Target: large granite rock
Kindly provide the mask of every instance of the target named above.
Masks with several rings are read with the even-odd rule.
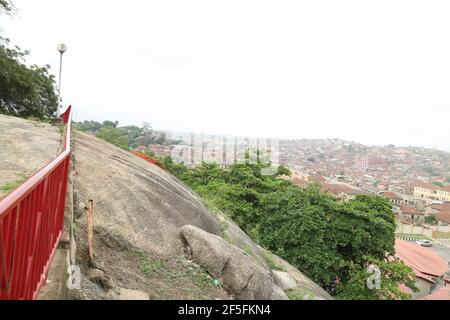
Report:
[[[273,293],[276,288],[271,273],[246,254],[240,249],[230,244],[221,238],[191,225],[188,225],[181,228],[181,235],[188,255],[212,275],[217,278],[221,279],[223,285],[236,299],[243,300],[269,300],[276,296],[282,298],[281,292]]]

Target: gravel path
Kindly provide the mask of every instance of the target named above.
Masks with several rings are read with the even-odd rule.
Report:
[[[0,115],[0,198],[2,198],[23,181],[31,176],[56,156],[59,150],[61,135],[57,126],[52,126],[48,124],[19,118]]]

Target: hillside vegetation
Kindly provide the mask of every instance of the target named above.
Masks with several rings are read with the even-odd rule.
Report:
[[[176,177],[145,159],[86,133],[74,131],[74,186],[75,237],[77,244],[77,263],[81,268],[83,274],[81,290],[72,292],[74,299],[119,299],[116,293],[128,289],[142,291],[152,299],[288,299],[280,287],[282,278],[275,276],[273,261],[285,271],[280,275],[290,279],[290,288],[302,290],[308,299],[330,299],[330,295],[288,263],[269,253],[265,253],[230,219],[207,209],[197,195]],[[94,201],[94,233],[95,267],[90,263],[87,253],[87,237],[85,208],[90,198]],[[212,254],[210,259],[203,259],[208,254]],[[189,231],[182,234],[183,229]]]
[[[168,139],[165,133],[153,130],[150,123],[144,123],[141,127],[133,125],[127,126],[119,126],[119,121],[111,121],[107,120],[102,122],[91,121],[85,120],[86,121],[74,123],[74,127],[78,130],[95,134],[98,138],[102,139],[123,149],[135,149],[143,147],[147,147],[152,144],[167,144],[174,143]]]
[[[277,176],[261,176],[262,164],[236,164],[227,169],[222,169],[218,165],[205,163],[197,168],[189,170],[182,164],[173,163],[172,159],[166,157],[164,161],[167,168],[201,195],[210,208],[222,211],[232,218],[257,243],[288,261],[329,292],[343,299],[408,299],[409,295],[403,293],[398,288],[402,283],[415,290],[415,278],[411,269],[394,257],[395,222],[390,201],[377,196],[359,196],[347,203],[342,203],[331,196],[321,192],[319,186],[315,185],[302,189]],[[372,262],[382,269],[382,286],[380,290],[371,290],[367,288],[366,281],[369,275],[365,269]],[[283,174],[286,170],[281,167]]]

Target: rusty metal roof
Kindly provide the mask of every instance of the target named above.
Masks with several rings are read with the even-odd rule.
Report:
[[[395,245],[396,255],[407,265],[413,269],[417,277],[433,282],[432,278],[440,277],[448,271],[448,263],[442,258],[431,250],[414,243],[403,240],[396,240]]]

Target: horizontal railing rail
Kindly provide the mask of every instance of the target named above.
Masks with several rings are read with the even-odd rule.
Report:
[[[66,125],[64,144],[64,151],[52,161],[0,201],[0,300],[29,300],[36,299],[40,289],[45,284],[51,261],[63,232],[65,204],[71,151],[71,131],[72,109],[70,105],[65,113],[60,116]]]

